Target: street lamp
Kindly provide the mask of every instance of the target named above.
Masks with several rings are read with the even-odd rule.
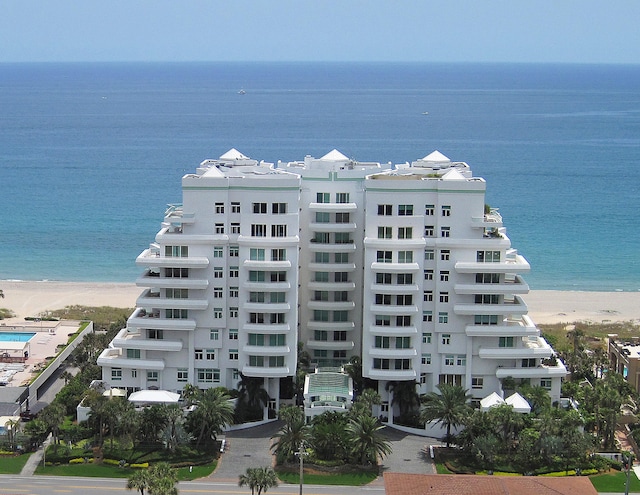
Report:
[[[304,442],[301,441],[299,445],[299,451],[294,454],[299,457],[299,495],[302,495],[303,479],[303,457],[308,453],[304,452]]]

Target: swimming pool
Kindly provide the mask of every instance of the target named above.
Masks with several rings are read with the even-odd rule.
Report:
[[[32,337],[36,335],[35,333],[15,332],[8,332],[0,331],[0,342],[25,342],[29,341]]]

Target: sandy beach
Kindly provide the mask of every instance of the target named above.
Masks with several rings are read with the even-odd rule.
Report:
[[[134,308],[137,297],[144,290],[132,283],[101,283],[34,281],[0,281],[0,289],[4,294],[4,299],[0,299],[0,307],[10,309],[16,314],[15,320],[23,321],[24,317],[35,316],[44,311],[59,309],[72,305],[126,307]],[[568,323],[576,321],[588,321],[596,323],[620,321],[634,321],[640,323],[640,292],[589,292],[567,291],[532,291],[524,297],[529,307],[529,314],[536,323]],[[3,322],[10,323],[10,319]]]

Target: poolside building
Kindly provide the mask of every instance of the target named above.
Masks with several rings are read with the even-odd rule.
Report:
[[[253,160],[233,149],[216,160],[207,160],[182,179],[183,203],[170,206],[155,240],[135,261],[145,270],[136,282],[143,291],[127,324],[98,359],[105,383],[131,391],[154,388],[180,392],[187,382],[202,388],[221,386],[236,388],[240,375],[262,377],[275,409],[279,398],[295,376],[299,341],[316,368],[341,367],[356,355],[362,359],[362,374],[376,385],[384,400],[378,412],[387,417],[393,400],[390,382],[416,382],[420,394],[434,390],[439,383],[461,384],[479,401],[494,391],[502,396],[501,379],[508,377],[545,387],[554,401],[560,400],[560,382],[566,371],[529,316],[522,296],[530,290],[520,275],[529,271],[529,263],[512,247],[498,211],[485,206],[486,181],[473,175],[469,166],[436,152],[414,162],[395,165],[354,161],[335,150],[318,159],[308,156],[301,161],[272,164]]]

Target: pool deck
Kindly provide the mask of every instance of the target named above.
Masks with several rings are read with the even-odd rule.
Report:
[[[39,322],[18,322],[14,321],[0,323],[0,332],[17,332],[36,333],[26,346],[29,355],[25,361],[22,348],[12,350],[2,350],[10,355],[9,359],[12,363],[0,363],[0,376],[9,371],[13,372],[4,376],[12,375],[4,387],[22,387],[28,385],[31,380],[45,364],[47,358],[56,356],[58,347],[67,343],[69,336],[78,330],[80,322],[69,320],[54,322],[43,321]],[[0,350],[4,343],[0,342]],[[17,361],[24,361],[23,364]]]

